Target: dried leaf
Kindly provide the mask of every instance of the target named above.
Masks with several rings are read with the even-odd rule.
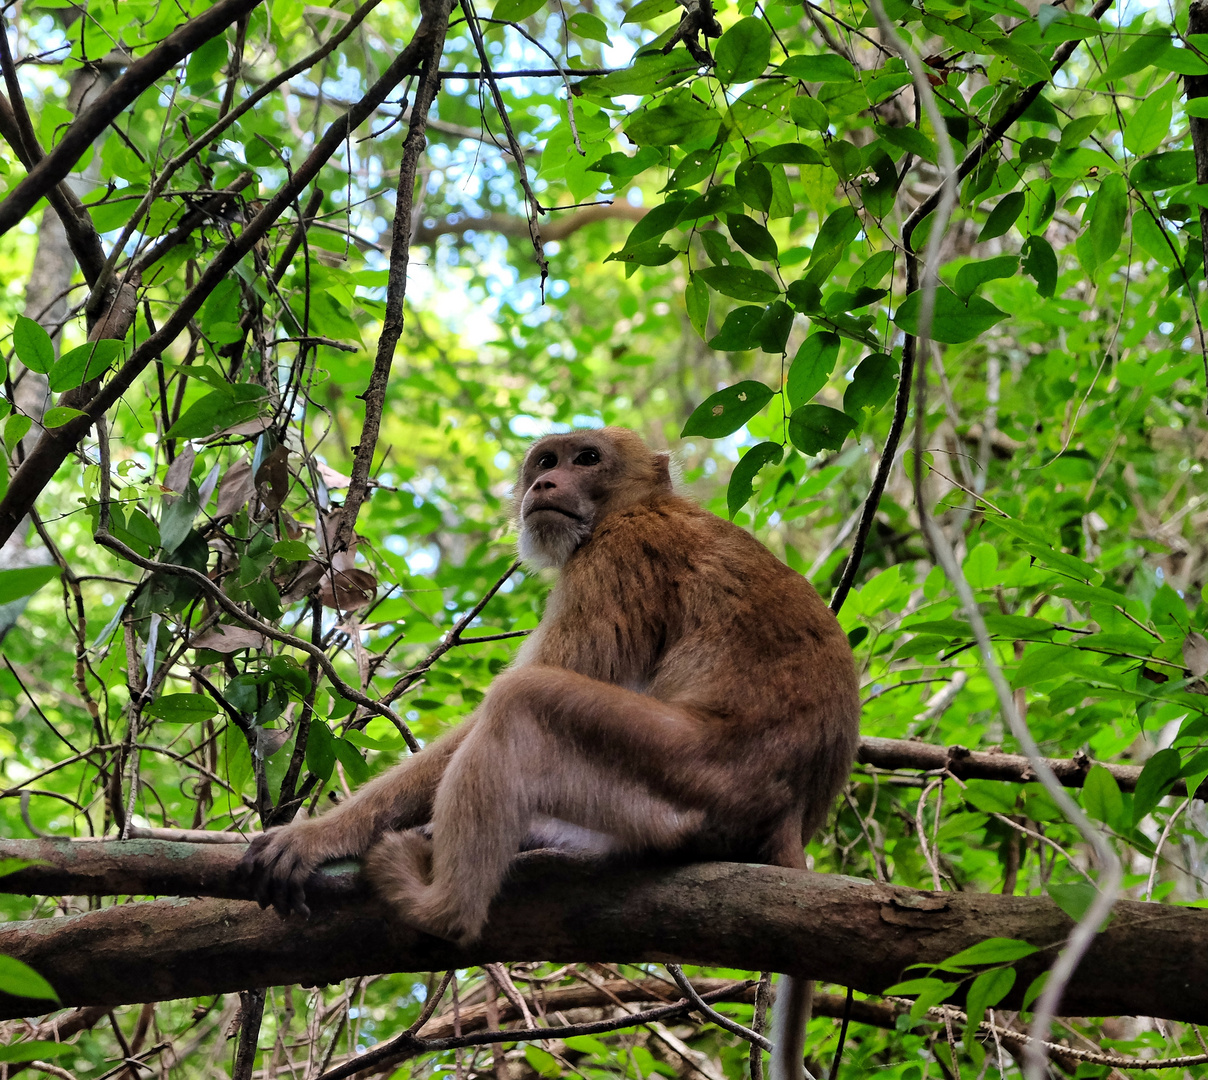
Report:
[[[318,590],[319,599],[324,606],[344,611],[354,610],[367,605],[376,598],[377,579],[373,574],[357,568],[338,570],[334,568],[322,576]]]
[[[220,482],[217,508],[215,512],[217,517],[227,517],[233,515],[248,502],[254,492],[250,461],[245,459],[238,462],[229,469]]]
[[[316,471],[329,490],[348,488],[351,478],[338,472],[322,462],[316,462]]]
[[[265,648],[266,640],[261,633],[244,627],[221,624],[213,627],[190,641],[190,647],[197,649],[203,648],[222,653],[231,653],[243,649],[259,650]]]
[[[269,427],[272,421],[272,417],[258,417],[231,426],[215,434],[214,438],[224,435],[238,435],[249,436],[258,435]]]
[[[276,511],[283,503],[288,493],[289,487],[288,450],[285,445],[279,443],[262,463],[256,473],[255,482],[262,502],[267,510]]]
[[[192,447],[187,444],[167,469],[162,485],[165,489],[179,493],[184,493],[191,478],[192,473],[196,458],[196,454]]]
[[[1185,666],[1193,677],[1201,677],[1208,674],[1208,639],[1198,632],[1192,632],[1185,639],[1182,646],[1182,652]]]

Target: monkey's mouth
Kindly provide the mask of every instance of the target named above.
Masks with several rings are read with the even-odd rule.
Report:
[[[583,520],[580,515],[559,506],[551,504],[537,504],[531,506],[526,510],[524,515],[526,519],[536,513],[544,511],[553,512],[569,518],[580,523]]]

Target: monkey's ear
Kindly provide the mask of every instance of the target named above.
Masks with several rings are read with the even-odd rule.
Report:
[[[666,452],[658,452],[653,455],[654,478],[656,486],[669,492],[673,490],[671,474],[670,454]]]

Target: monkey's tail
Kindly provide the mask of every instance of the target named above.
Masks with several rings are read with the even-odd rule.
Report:
[[[805,1031],[811,1015],[814,987],[814,981],[782,975],[779,979],[773,1010],[772,1046],[768,1080],[805,1080],[804,1057]]]

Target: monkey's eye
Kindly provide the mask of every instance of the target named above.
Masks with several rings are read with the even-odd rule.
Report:
[[[578,454],[574,460],[575,464],[583,466],[592,466],[599,463],[601,459],[597,450],[593,449],[585,449]]]
[[[557,464],[557,455],[551,452],[544,452],[536,461],[537,466],[542,469],[553,469]]]

